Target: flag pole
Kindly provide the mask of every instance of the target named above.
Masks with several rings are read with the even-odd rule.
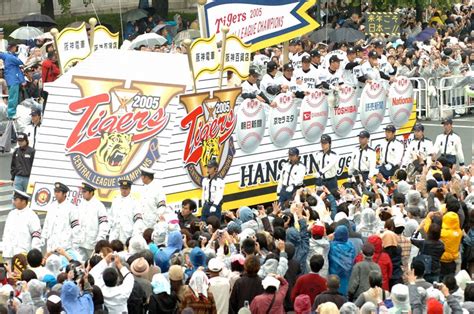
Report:
[[[222,89],[222,83],[224,66],[226,49],[227,35],[228,31],[229,33],[229,28],[225,26],[221,28],[222,36],[222,43],[220,59],[219,81],[219,89]]]
[[[190,47],[192,43],[191,39],[185,39],[183,42],[187,52],[188,63],[191,71],[193,84],[193,93],[196,93],[197,88],[196,87],[196,83],[194,70],[192,60],[192,56]]]
[[[50,30],[50,32],[53,37],[53,45],[57,55],[57,60],[61,75],[64,74],[63,68],[61,65],[60,56],[57,44],[57,38],[59,34],[59,32],[57,28],[54,28]]]
[[[89,20],[90,27],[91,27],[89,40],[91,49],[91,53],[95,51],[94,48],[94,43],[95,27],[97,24],[97,19],[93,17],[92,16]]]
[[[206,19],[204,6],[206,5],[207,1],[208,0],[199,0],[197,1],[198,5],[198,17],[200,30],[200,34],[202,38],[208,37],[207,36],[207,34]]]

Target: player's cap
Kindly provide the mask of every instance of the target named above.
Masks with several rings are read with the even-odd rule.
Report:
[[[320,142],[322,143],[326,143],[331,144],[332,140],[330,136],[327,134],[323,134],[321,137]]]
[[[293,71],[294,69],[294,67],[292,63],[290,62],[288,63],[286,63],[283,67],[283,71]]]
[[[362,132],[361,130],[358,136],[359,137],[366,138],[370,138],[370,133],[364,130]]]
[[[309,63],[311,62],[311,58],[310,57],[305,55],[305,56],[302,57],[302,63]]]
[[[297,156],[299,155],[299,151],[298,148],[294,147],[290,148],[289,149],[288,154],[290,155],[294,155],[293,156],[295,155]]]
[[[330,63],[337,62],[341,62],[342,60],[338,58],[338,56],[336,55],[334,55],[330,57],[329,61]]]
[[[54,185],[54,191],[58,191],[66,193],[69,192],[69,188],[64,184],[60,182],[56,182]]]
[[[444,118],[441,123],[441,124],[445,125],[443,124],[451,124],[452,126],[453,122],[452,118]]]
[[[368,53],[368,57],[371,58],[378,58],[379,56],[376,51],[371,51]]]
[[[278,66],[276,63],[277,62],[272,61],[269,61],[267,64],[267,71],[269,72],[271,72],[279,67]]]
[[[424,131],[424,127],[421,123],[417,123],[413,128],[414,131]]]
[[[389,124],[383,129],[386,131],[392,132],[396,132],[396,127],[394,125],[390,124]]]
[[[256,70],[255,68],[250,68],[249,71],[249,76],[259,77],[260,75]]]
[[[319,51],[317,50],[313,50],[310,52],[310,56],[313,58],[314,57],[320,57],[321,55]]]
[[[207,163],[207,167],[210,168],[218,168],[218,163],[216,159],[214,158],[213,158]]]

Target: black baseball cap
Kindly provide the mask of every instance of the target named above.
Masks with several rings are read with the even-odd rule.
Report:
[[[354,49],[356,52],[360,52],[364,51],[363,47],[360,45],[358,45],[354,47]]]
[[[291,155],[297,155],[297,156],[299,155],[299,151],[298,148],[294,147],[290,148],[289,149],[288,154]]]
[[[384,45],[382,41],[378,40],[373,43],[373,44],[375,48],[382,48]]]
[[[260,75],[256,70],[255,68],[250,68],[249,71],[249,76],[254,76],[259,77]]]
[[[323,134],[321,137],[320,142],[323,143],[327,143],[331,144],[332,140],[330,136],[327,134]]]
[[[267,71],[270,72],[278,68],[278,64],[277,66],[276,62],[272,61],[269,61],[267,64]]]
[[[290,41],[290,45],[302,45],[302,41],[298,39],[293,39],[295,40]]]
[[[424,127],[421,123],[417,123],[413,128],[414,131],[424,131]]]
[[[329,62],[331,63],[335,62],[339,62],[343,60],[339,59],[337,55],[334,55],[330,57]]]
[[[210,168],[218,168],[218,163],[215,158],[213,158],[208,162],[207,167]]]
[[[302,62],[305,63],[309,63],[311,62],[311,58],[308,56],[306,55],[302,57]]]
[[[294,69],[294,67],[292,63],[290,62],[288,63],[286,63],[283,67],[283,71],[291,70],[292,72]]]
[[[371,58],[377,58],[379,57],[376,51],[371,51],[368,53],[368,57]]]
[[[319,51],[317,50],[313,50],[310,52],[310,56],[313,57],[320,57],[321,55]]]
[[[17,134],[17,141],[29,140],[28,139],[28,137],[26,133],[21,132]]]
[[[444,118],[441,122],[441,124],[453,124],[453,122],[452,118],[451,118],[447,117],[449,118]]]
[[[356,51],[353,47],[349,47],[349,49],[348,47],[346,53],[349,54],[356,53]]]
[[[31,116],[41,116],[42,112],[41,109],[37,108],[32,108],[30,115]]]
[[[390,124],[389,124],[383,129],[386,131],[392,132],[396,132],[396,127],[394,125]]]
[[[370,138],[370,133],[364,130],[362,132],[361,130],[358,136],[359,137],[366,138]]]

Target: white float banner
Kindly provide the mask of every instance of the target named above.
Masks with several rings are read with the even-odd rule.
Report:
[[[91,51],[89,40],[85,23],[77,28],[66,28],[60,32],[56,39],[56,43],[61,66],[63,73],[76,62],[83,60],[89,56]]]
[[[196,80],[204,73],[212,73],[218,70],[219,64],[220,56],[218,52],[216,40],[216,36],[215,35],[210,38],[202,38],[195,40],[192,44],[190,48],[193,68],[194,70],[194,79]]]
[[[118,49],[119,45],[119,33],[112,33],[105,27],[101,25],[95,27],[94,33],[93,46],[93,51],[95,51],[103,49]]]

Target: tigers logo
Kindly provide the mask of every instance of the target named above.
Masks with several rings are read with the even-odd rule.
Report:
[[[110,189],[119,188],[119,180],[128,180],[135,181],[140,175],[140,166],[151,167],[160,158],[157,135],[168,125],[169,116],[166,112],[166,107],[171,99],[185,90],[185,86],[143,82],[73,76],[72,83],[79,87],[82,99],[69,104],[69,111],[72,115],[77,116],[77,122],[66,143],[66,155],[70,156],[72,164],[76,171],[85,181],[98,188],[100,196],[105,197],[110,193]]]
[[[188,129],[188,134],[184,150],[183,160],[190,176],[193,181],[197,186],[201,186],[202,178],[207,175],[206,166],[210,160],[215,159],[219,165],[218,173],[219,177],[224,178],[231,166],[235,150],[232,134],[236,126],[237,119],[234,108],[237,97],[241,94],[241,88],[233,88],[229,89],[213,91],[212,96],[210,91],[201,93],[184,95],[180,97],[180,101],[186,109],[187,114],[181,121],[180,125],[182,129]]]
[[[50,202],[51,198],[51,193],[49,189],[46,188],[42,188],[38,190],[35,195],[34,198],[35,201],[38,206],[42,207],[46,205]]]

